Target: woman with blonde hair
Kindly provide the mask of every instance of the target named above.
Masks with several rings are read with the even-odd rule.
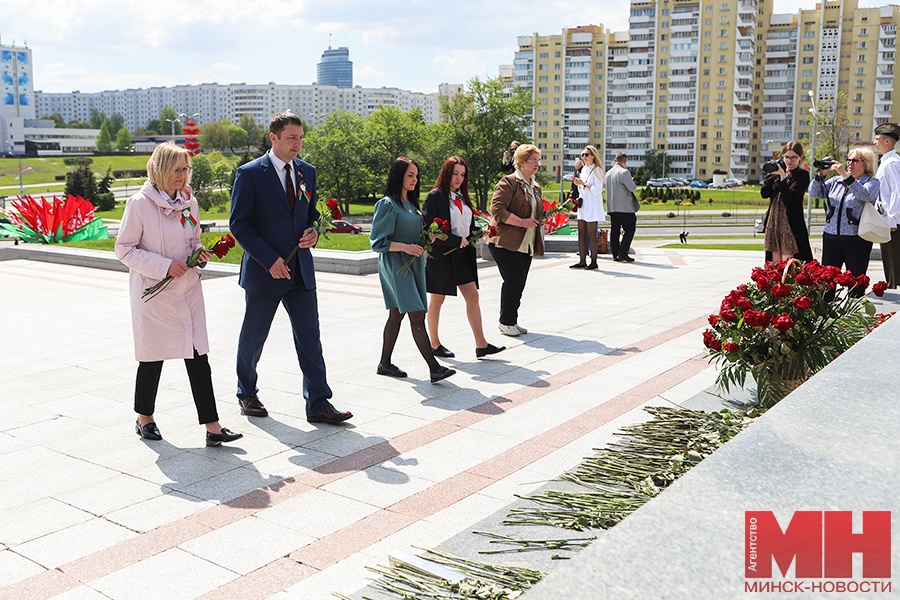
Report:
[[[532,144],[525,144],[518,147],[514,155],[515,172],[502,178],[495,187],[490,206],[492,221],[496,229],[496,235],[487,238],[489,249],[502,277],[499,329],[504,335],[515,336],[527,333],[526,329],[518,325],[518,311],[533,255],[542,256],[544,251],[540,228],[544,213],[540,186],[534,178],[541,165],[539,149]]]
[[[201,247],[197,202],[190,187],[191,156],[189,152],[169,141],[156,147],[147,165],[149,179],[136,194],[127,201],[115,247],[116,257],[129,268],[129,287],[136,358],[138,365],[135,390],[136,433],[145,440],[162,440],[154,418],[155,404],[163,362],[168,359],[184,358],[200,423],[206,426],[206,446],[217,446],[244,437],[219,425],[208,355],[209,350],[204,303],[199,273],[185,264],[192,253]],[[171,283],[155,296],[145,302],[142,292],[168,276],[174,277]],[[200,253],[201,267],[210,258],[211,252]]]
[[[858,226],[865,203],[875,205],[879,197],[880,183],[874,176],[876,172],[876,160],[873,150],[859,146],[848,153],[846,170],[839,161],[835,161],[829,168],[819,171],[810,185],[809,192],[810,197],[826,200],[826,224],[823,236],[822,265],[846,268],[856,277],[867,272],[872,243],[858,236]],[[838,175],[825,181],[825,174],[830,171],[836,171]],[[858,296],[864,291],[859,287]]]
[[[598,234],[597,230],[598,222],[605,222],[606,216],[603,205],[603,190],[604,172],[599,152],[595,146],[589,145],[584,148],[581,154],[582,167],[578,177],[573,178],[573,182],[579,189],[577,220],[579,255],[579,262],[569,268],[593,270],[598,268],[597,260],[598,252]],[[588,245],[590,249],[591,260],[590,264],[585,264]]]

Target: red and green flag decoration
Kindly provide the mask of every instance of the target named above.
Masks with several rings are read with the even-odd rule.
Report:
[[[199,129],[196,122],[188,121],[183,124],[184,126],[182,130],[186,137],[185,138],[184,146],[190,153],[192,157],[200,153],[200,143],[198,139]]]
[[[2,211],[11,223],[0,223],[0,233],[19,238],[26,242],[47,244],[64,242],[110,238],[108,231],[101,218],[94,216],[94,205],[81,197],[69,195],[64,202],[54,195],[52,203],[41,197],[40,202],[30,195],[25,195],[12,202],[15,211]]]

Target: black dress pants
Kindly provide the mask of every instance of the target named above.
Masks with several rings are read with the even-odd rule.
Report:
[[[184,359],[200,424],[214,423],[218,420],[210,368],[207,355],[199,355],[195,348],[193,359]],[[163,361],[139,362],[136,381],[134,409],[136,413],[147,416],[153,415],[155,411],[155,403],[162,369]]]
[[[489,249],[503,280],[500,297],[500,315],[499,322],[504,325],[511,326],[517,324],[518,312],[532,259],[531,255],[517,251],[513,251],[489,243]]]
[[[636,229],[636,213],[611,212],[609,214],[611,226],[611,233],[609,241],[611,253],[613,258],[627,258]],[[624,231],[620,240],[620,235],[624,229]]]
[[[891,232],[891,238],[890,242],[880,244],[882,256],[883,267],[885,275],[885,280],[889,289],[896,289],[900,283],[900,228]]]
[[[855,277],[866,273],[873,243],[865,240],[858,236],[837,236],[830,234],[823,234],[822,264],[826,266],[846,267]],[[856,288],[850,294],[856,297],[862,296],[865,292],[860,288]]]

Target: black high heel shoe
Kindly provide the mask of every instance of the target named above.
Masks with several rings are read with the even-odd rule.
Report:
[[[242,438],[243,434],[231,431],[222,426],[221,432],[217,434],[209,431],[206,432],[206,446],[211,447],[219,446],[224,442],[231,442]]]
[[[146,424],[146,425],[141,426],[139,418],[137,418],[135,426],[135,431],[141,438],[156,441],[162,440],[163,439],[154,421]]]

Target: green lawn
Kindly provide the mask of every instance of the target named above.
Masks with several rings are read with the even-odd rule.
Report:
[[[316,248],[327,249],[357,251],[370,250],[368,235],[338,234],[329,234],[329,239],[320,238]],[[114,250],[115,239],[111,238],[106,240],[93,240],[67,243],[59,245],[71,247],[110,251]],[[236,264],[240,264],[243,254],[242,248],[238,245],[229,252],[224,258],[220,259],[213,257],[212,261]],[[217,233],[202,233],[201,238],[204,244],[211,244],[217,238],[225,234]]]

